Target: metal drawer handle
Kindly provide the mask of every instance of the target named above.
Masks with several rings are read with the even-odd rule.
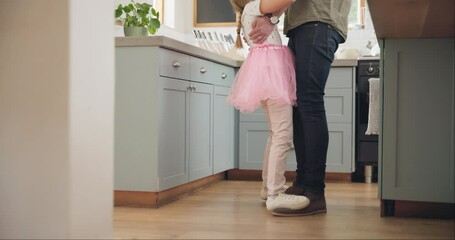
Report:
[[[197,88],[193,85],[191,85],[186,88],[190,91],[193,91],[193,93],[196,89]]]
[[[222,73],[221,78],[223,79],[227,78],[227,74],[226,73]]]
[[[181,66],[181,63],[178,61],[174,61],[172,64],[173,67],[177,67],[176,68]]]
[[[208,71],[203,67],[201,67],[200,70],[201,73],[205,73]]]

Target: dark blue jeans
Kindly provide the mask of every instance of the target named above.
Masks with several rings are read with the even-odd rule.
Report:
[[[329,25],[319,22],[310,22],[302,25],[288,32],[289,41],[288,45],[295,55],[296,63],[297,99],[297,106],[293,109],[294,143],[297,163],[296,178],[294,185],[303,187],[307,191],[318,193],[324,193],[325,185],[324,181],[326,165],[328,144],[329,139],[327,122],[324,103],[324,91],[330,68],[334,58],[334,54],[337,49],[339,44],[344,40],[340,34]]]

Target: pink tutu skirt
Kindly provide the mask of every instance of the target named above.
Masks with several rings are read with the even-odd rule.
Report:
[[[251,48],[246,59],[236,75],[228,100],[234,107],[243,112],[252,112],[261,105],[261,102],[270,99],[286,104],[295,105],[296,101],[296,86],[294,62],[294,56],[288,47],[283,45],[269,44],[256,46]]]

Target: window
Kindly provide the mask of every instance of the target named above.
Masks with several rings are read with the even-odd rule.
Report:
[[[351,29],[354,29],[363,28],[364,24],[365,6],[365,1],[367,0],[352,0],[350,14],[349,12],[348,20],[348,24]]]

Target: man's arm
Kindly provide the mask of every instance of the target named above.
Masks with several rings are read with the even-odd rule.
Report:
[[[253,29],[249,35],[250,39],[256,44],[260,44],[264,42],[268,37],[271,33],[275,27],[275,25],[271,23],[269,17],[257,17],[253,24]],[[286,10],[295,0],[283,0],[279,1],[275,0],[261,0],[260,6],[260,10],[262,14],[269,13],[273,13],[274,16],[281,16]]]
[[[282,11],[284,12],[284,10],[288,8],[294,1],[295,0],[261,0],[260,5],[260,9],[261,13],[265,14],[268,13],[274,13]]]

